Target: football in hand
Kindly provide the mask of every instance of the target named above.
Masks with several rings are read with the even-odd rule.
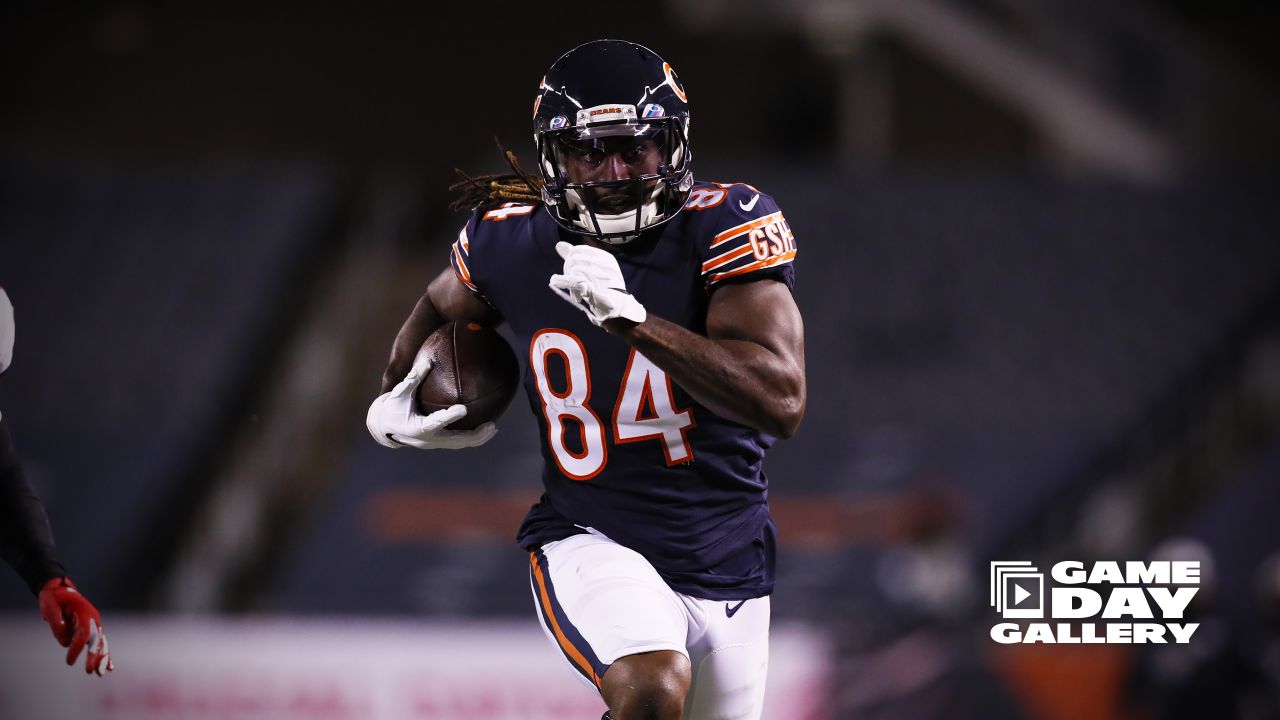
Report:
[[[427,414],[458,404],[466,405],[468,415],[450,425],[451,429],[470,430],[485,422],[497,420],[511,403],[519,383],[519,366],[512,348],[495,330],[477,324],[448,322],[425,340],[419,352],[429,354],[433,365],[418,388],[416,398],[420,413]]]

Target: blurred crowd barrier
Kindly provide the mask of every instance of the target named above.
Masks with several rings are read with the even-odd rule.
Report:
[[[119,617],[107,624],[116,671],[106,680],[84,677],[82,670],[62,667],[62,655],[43,624],[27,616],[0,617],[0,719],[12,720],[76,718],[83,720],[553,720],[598,718],[606,709],[598,694],[581,683],[533,622],[430,622],[333,618],[312,620],[261,618],[252,620]],[[784,625],[774,629],[765,717],[780,720],[820,720],[825,717],[830,650],[819,634],[801,625]]]

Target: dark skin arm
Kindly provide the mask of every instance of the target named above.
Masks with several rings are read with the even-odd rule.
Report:
[[[787,287],[771,279],[725,286],[713,293],[708,310],[706,337],[651,314],[642,324],[617,319],[606,323],[606,329],[640,351],[700,403],[721,416],[785,439],[795,434],[807,406],[802,318]],[[418,348],[430,333],[448,321],[474,321],[492,325],[502,321],[499,315],[467,290],[448,267],[433,280],[398,333],[381,385],[384,393],[407,375]]]
[[[706,337],[651,314],[639,325],[620,318],[605,323],[606,329],[630,344],[667,373],[671,379],[703,405],[721,416],[779,437],[788,438],[795,434],[805,411],[807,401],[802,317],[787,286],[771,279],[724,286],[713,294],[709,305]]]

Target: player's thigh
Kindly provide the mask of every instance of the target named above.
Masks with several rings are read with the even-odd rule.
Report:
[[[641,555],[597,534],[581,534],[548,544],[531,554],[531,586],[539,619],[544,630],[574,670],[587,682],[598,688],[610,665],[625,656],[662,650],[674,651],[687,656],[688,619],[680,599]]]
[[[740,602],[697,600],[700,615],[705,616],[705,629],[690,645],[693,668],[693,682],[687,704],[686,720],[757,720],[762,714],[768,664],[768,647],[770,616],[770,599],[766,597]]]

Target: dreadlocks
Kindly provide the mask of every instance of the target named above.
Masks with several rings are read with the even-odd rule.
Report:
[[[462,178],[450,185],[449,190],[459,194],[449,205],[449,209],[455,211],[470,210],[483,206],[494,205],[505,202],[538,203],[541,199],[542,181],[529,175],[520,165],[515,153],[507,149],[495,138],[496,143],[514,172],[507,174],[500,174],[471,177],[461,170],[455,168],[455,172]]]

